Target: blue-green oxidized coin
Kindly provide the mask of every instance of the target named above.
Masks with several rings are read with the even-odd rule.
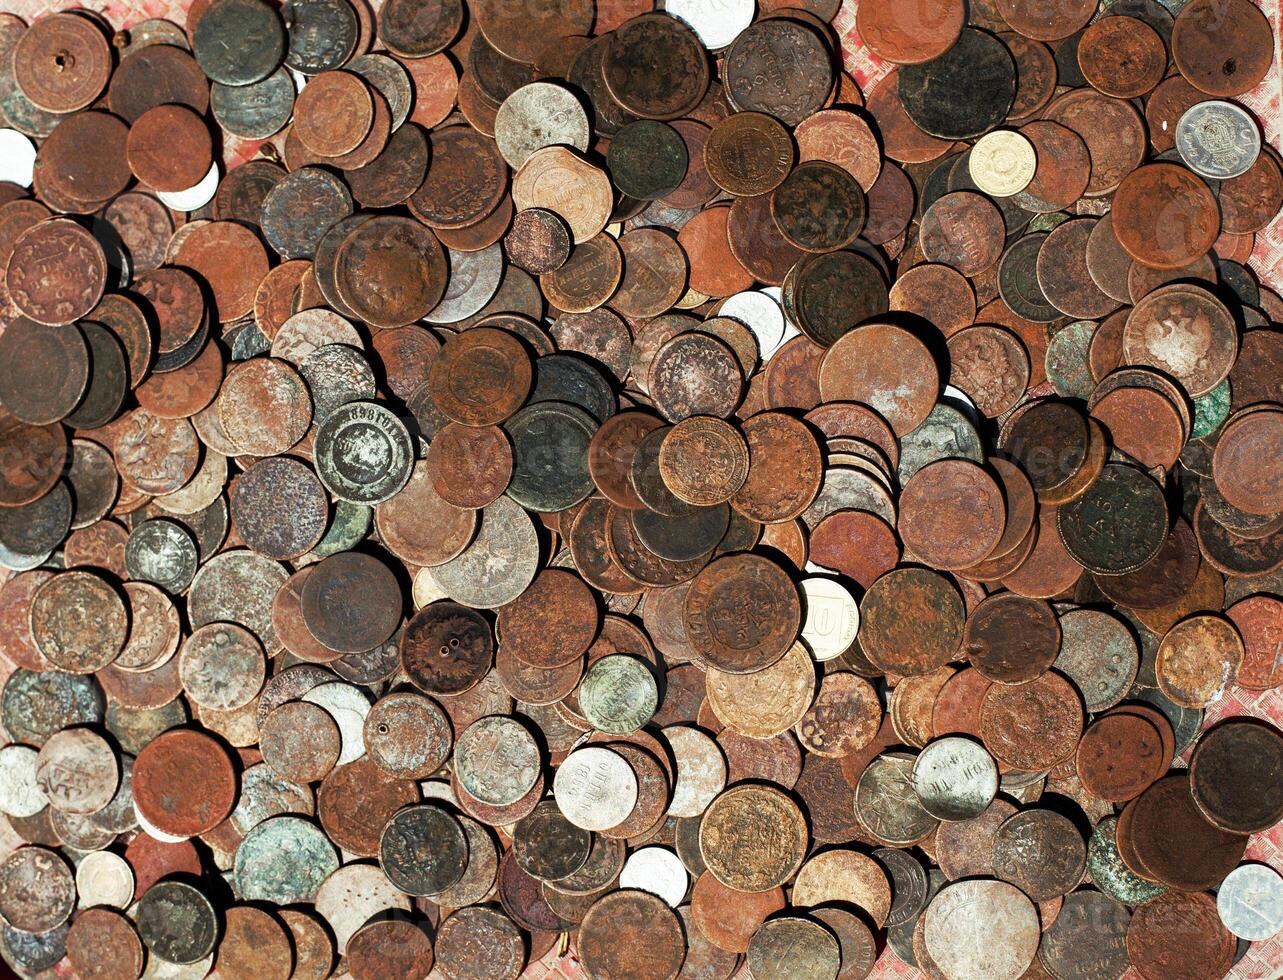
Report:
[[[337,853],[323,832],[307,819],[290,816],[277,816],[264,821],[250,830],[237,850],[234,863],[235,883],[242,899],[248,901],[265,901],[283,905],[312,901],[319,886],[339,865]]]

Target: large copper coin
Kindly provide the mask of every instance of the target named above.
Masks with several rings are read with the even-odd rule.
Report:
[[[189,730],[178,730],[161,735],[148,743],[135,759],[133,774],[134,803],[148,823],[163,832],[181,838],[194,836],[212,829],[230,814],[237,793],[237,780],[226,750],[213,738],[201,732]],[[202,773],[199,781],[184,780],[180,773]]]
[[[751,673],[770,666],[784,656],[797,637],[801,624],[801,607],[797,589],[781,568],[763,556],[740,554],[719,558],[697,576],[686,598],[685,615],[687,631],[692,643],[709,666],[731,673]]]

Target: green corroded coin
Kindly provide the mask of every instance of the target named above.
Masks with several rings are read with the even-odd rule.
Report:
[[[339,865],[337,852],[321,830],[307,819],[291,816],[279,816],[263,821],[248,832],[236,852],[233,872],[237,889],[242,900],[271,902],[279,905],[312,902],[320,885]]]
[[[380,404],[354,400],[335,410],[317,427],[314,445],[314,463],[319,478],[337,499],[359,504],[373,505],[388,500],[401,490],[409,480],[415,459],[414,446],[406,427],[395,414]]]
[[[325,557],[352,549],[366,537],[370,529],[373,511],[371,507],[339,499],[336,505],[330,525],[322,539],[313,549],[313,553],[321,557]]]
[[[1166,889],[1136,876],[1123,864],[1117,848],[1116,839],[1117,817],[1111,816],[1103,819],[1094,829],[1088,845],[1088,866],[1093,882],[1100,891],[1123,904],[1134,906],[1142,904],[1164,893]]]
[[[9,678],[0,697],[0,720],[13,741],[39,747],[54,733],[69,726],[84,724],[98,724],[104,718],[105,700],[99,684],[92,675],[73,675],[55,671],[37,672],[19,668]]]
[[[1049,232],[1067,220],[1069,216],[1063,212],[1052,212],[1035,215],[1028,225],[1028,231],[1032,233],[1041,232]]]
[[[951,406],[938,402],[919,426],[901,439],[901,449],[897,477],[902,487],[914,473],[930,463],[947,458],[963,458],[979,463],[983,462],[984,454],[981,439],[974,425],[959,411]]]
[[[599,660],[590,667],[581,682],[578,693],[581,713],[598,731],[610,734],[625,735],[637,731],[652,717],[658,706],[658,689],[653,675],[640,659],[623,655],[610,655]]]
[[[1210,391],[1193,400],[1194,416],[1190,435],[1191,439],[1203,438],[1218,430],[1228,416],[1231,403],[1231,387],[1230,380],[1226,378]]]
[[[527,509],[538,512],[562,511],[585,499],[592,491],[594,486],[588,470],[588,445],[599,424],[586,411],[573,405],[547,401],[533,403],[517,413],[503,425],[513,445],[513,473],[506,494]]]
[[[1090,344],[1097,327],[1095,321],[1081,320],[1069,324],[1057,332],[1050,340],[1045,357],[1046,374],[1058,394],[1067,398],[1087,399],[1095,386],[1088,362]]]

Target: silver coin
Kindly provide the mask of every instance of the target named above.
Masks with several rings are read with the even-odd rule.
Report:
[[[106,739],[87,728],[69,728],[55,734],[46,741],[37,754],[35,772],[36,784],[54,808],[76,814],[89,814],[100,810],[111,802],[119,785],[119,763],[114,751]]]
[[[695,32],[704,46],[711,51],[717,51],[727,47],[752,23],[756,9],[755,0],[670,0],[664,5],[666,13],[687,23]]]
[[[12,744],[0,748],[0,812],[13,817],[24,818],[35,816],[49,803],[37,784],[36,777],[37,750],[28,746]]]
[[[101,905],[122,909],[128,908],[134,896],[135,878],[132,868],[122,857],[110,851],[96,851],[85,856],[77,867],[75,878],[80,908],[86,908]]]
[[[1191,169],[1205,178],[1227,180],[1245,173],[1256,161],[1261,150],[1261,133],[1253,117],[1243,108],[1230,101],[1210,100],[1195,104],[1184,112],[1177,123],[1175,141],[1180,156]]]
[[[241,776],[240,796],[230,818],[234,827],[242,834],[247,834],[260,824],[275,816],[290,813],[312,816],[315,808],[312,790],[308,787],[280,777],[266,764],[261,763],[249,767]]]
[[[674,817],[698,817],[725,787],[727,779],[727,764],[718,743],[698,728],[682,725],[674,725],[662,729],[661,733],[671,749],[677,767],[677,776],[668,813]]]
[[[325,919],[334,935],[336,952],[343,955],[350,937],[375,914],[391,909],[409,913],[412,899],[393,885],[376,864],[353,863],[341,867],[330,874],[315,892],[315,911]]]
[[[815,499],[801,515],[803,521],[811,530],[826,517],[838,510],[850,509],[866,511],[875,514],[894,527],[897,522],[894,502],[885,485],[864,471],[845,467],[833,467],[826,470],[821,487]]]
[[[430,570],[435,581],[450,598],[474,608],[496,608],[517,598],[533,580],[539,561],[539,542],[533,523],[524,509],[507,496],[501,496],[482,510],[479,530],[470,545],[455,558]]]
[[[951,978],[984,977],[990,980],[1017,980],[1031,964],[1038,948],[1041,931],[1036,906],[1018,888],[1005,882],[977,879],[958,882],[945,888],[934,898],[924,914],[924,937],[927,950],[943,975]]]
[[[677,908],[685,898],[689,885],[689,875],[679,857],[670,849],[658,846],[642,847],[629,856],[620,875],[619,884],[620,889],[637,889],[656,895],[672,908]]]
[[[601,658],[588,669],[579,686],[578,695],[581,713],[597,730],[608,734],[627,735],[640,729],[653,715],[659,704],[657,683],[650,671],[642,661],[634,657],[616,654]]]
[[[445,293],[437,305],[421,319],[432,324],[452,324],[475,314],[494,298],[503,277],[504,265],[502,242],[497,242],[480,251],[470,252],[447,249],[449,266],[449,279]]]
[[[621,755],[604,747],[592,746],[572,752],[557,769],[554,781],[554,797],[564,816],[574,825],[588,830],[603,831],[617,826],[631,814],[636,804],[638,787],[635,772]]]
[[[198,549],[191,533],[176,522],[160,518],[140,522],[131,532],[125,545],[125,564],[131,578],[153,583],[173,595],[182,594],[190,584],[199,564]]]
[[[454,773],[466,792],[477,799],[492,806],[506,806],[516,803],[534,787],[540,773],[540,756],[537,744],[527,728],[513,718],[500,716],[487,716],[476,721],[462,732],[456,742],[454,756]]]
[[[978,743],[962,737],[944,737],[929,743],[918,756],[913,766],[913,787],[924,809],[939,819],[953,821],[965,820],[979,815],[990,805],[998,790],[998,768],[991,755]]]
[[[1228,874],[1217,892],[1217,909],[1223,924],[1234,936],[1251,941],[1261,941],[1269,939],[1283,929],[1283,877],[1267,865],[1255,863],[1244,863]]]
[[[582,104],[568,89],[556,84],[541,81],[525,85],[512,92],[498,108],[494,122],[495,140],[502,155],[514,170],[518,169],[532,153],[544,147],[554,145],[571,146],[582,152],[588,149],[591,137],[588,118]]]

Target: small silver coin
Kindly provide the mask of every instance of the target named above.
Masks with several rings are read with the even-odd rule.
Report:
[[[1203,177],[1222,180],[1242,175],[1254,164],[1261,150],[1261,134],[1254,119],[1245,109],[1230,101],[1210,100],[1195,104],[1184,112],[1177,123],[1175,141],[1180,156],[1189,167]]]
[[[965,820],[977,816],[985,810],[993,800],[998,790],[998,768],[991,755],[979,744],[963,737],[945,737],[933,741],[924,748],[915,761],[913,769],[913,787],[924,809],[939,819],[953,821]]]
[[[1226,876],[1217,893],[1217,908],[1222,922],[1229,931],[1239,938],[1255,942],[1269,939],[1283,929],[1283,876],[1267,865],[1254,863],[1246,863],[1237,867]]]

